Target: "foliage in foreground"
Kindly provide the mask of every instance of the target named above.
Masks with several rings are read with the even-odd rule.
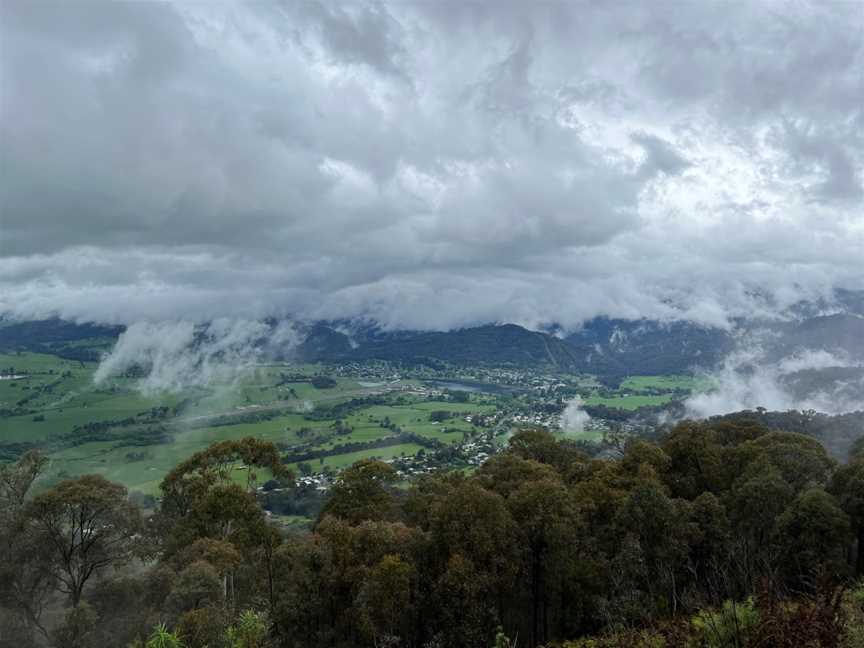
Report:
[[[678,424],[659,444],[632,440],[615,460],[589,459],[573,446],[537,429],[514,435],[507,451],[489,460],[474,474],[431,474],[404,488],[396,487],[394,470],[384,462],[362,461],[341,473],[312,532],[284,536],[269,523],[257,500],[254,475],[263,467],[288,483],[274,447],[253,439],[218,444],[182,463],[164,479],[161,511],[144,521],[121,487],[91,476],[69,481],[34,496],[30,492],[45,463],[37,454],[0,469],[0,647],[182,646],[189,648],[361,647],[456,648],[563,646],[570,648],[705,646],[727,647],[862,646],[864,593],[850,585],[862,574],[857,542],[864,534],[864,460],[857,457],[839,467],[813,439],[792,433],[772,432],[747,421]],[[247,483],[240,485],[231,479],[237,464],[246,466]]]

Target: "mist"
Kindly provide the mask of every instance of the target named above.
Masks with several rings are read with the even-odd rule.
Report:
[[[756,345],[738,349],[727,356],[718,370],[702,375],[712,385],[707,391],[693,395],[685,401],[687,416],[701,418],[749,409],[762,408],[775,411],[798,410],[813,410],[829,414],[840,414],[864,409],[864,374],[862,363],[846,356],[825,350],[801,350],[778,359],[771,359],[764,346]]]
[[[111,378],[132,372],[144,375],[135,382],[136,389],[149,396],[165,393],[177,393],[194,387],[223,386],[235,385],[253,372],[256,364],[287,352],[297,343],[298,335],[291,323],[282,323],[274,327],[262,321],[236,320],[221,318],[204,325],[196,325],[189,321],[141,322],[132,325],[121,335],[112,351],[103,357],[94,375],[94,383],[99,386]]]
[[[586,426],[591,419],[588,413],[584,411],[582,398],[577,396],[568,401],[559,421],[559,425],[565,433],[580,433],[584,431]]]

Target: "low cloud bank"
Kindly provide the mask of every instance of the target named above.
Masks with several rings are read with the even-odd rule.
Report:
[[[232,384],[249,374],[257,363],[290,349],[297,343],[297,333],[289,323],[281,323],[275,328],[261,321],[218,319],[200,327],[188,321],[154,322],[140,322],[132,325],[121,335],[112,351],[103,358],[94,375],[94,382],[98,385],[112,377],[134,373],[143,374],[136,386],[142,393],[150,395],[162,392],[178,392],[191,387]]]
[[[810,409],[829,414],[839,414],[864,409],[864,365],[847,357],[824,350],[801,350],[774,361],[767,358],[762,346],[752,346],[731,353],[718,371],[706,376],[714,384],[710,390],[690,397],[685,403],[688,416],[701,418],[748,409],[764,408],[777,411]]]
[[[3,2],[0,22],[2,101],[0,313],[24,319],[51,317],[125,324],[148,319],[206,322],[219,318],[367,319],[389,329],[443,330],[494,322],[575,329],[594,316],[680,320],[730,329],[738,317],[774,316],[802,300],[830,299],[834,288],[862,289],[861,181],[864,164],[860,96],[864,96],[860,2],[804,2],[783,3],[781,22],[774,2],[669,2],[638,11],[629,2],[474,2],[463,10],[442,2],[51,2]]]

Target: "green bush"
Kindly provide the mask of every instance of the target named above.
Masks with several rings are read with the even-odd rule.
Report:
[[[741,648],[747,645],[748,639],[759,624],[759,614],[751,597],[743,602],[726,601],[719,610],[704,610],[695,615],[691,621],[691,625],[696,635],[694,645],[712,648]]]
[[[268,623],[264,614],[251,610],[242,612],[236,624],[228,628],[226,635],[227,643],[230,648],[264,648],[268,645],[267,640]]]
[[[165,624],[160,624],[154,627],[153,631],[144,647],[147,648],[184,648],[183,644],[179,638],[174,634],[168,631]]]

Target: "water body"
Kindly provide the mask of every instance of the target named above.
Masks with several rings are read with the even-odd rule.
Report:
[[[524,391],[524,389],[516,386],[506,385],[501,385],[468,380],[449,380],[430,379],[422,381],[429,386],[441,389],[446,389],[454,391],[463,391],[473,393],[488,393],[501,395],[508,394],[512,394]]]

